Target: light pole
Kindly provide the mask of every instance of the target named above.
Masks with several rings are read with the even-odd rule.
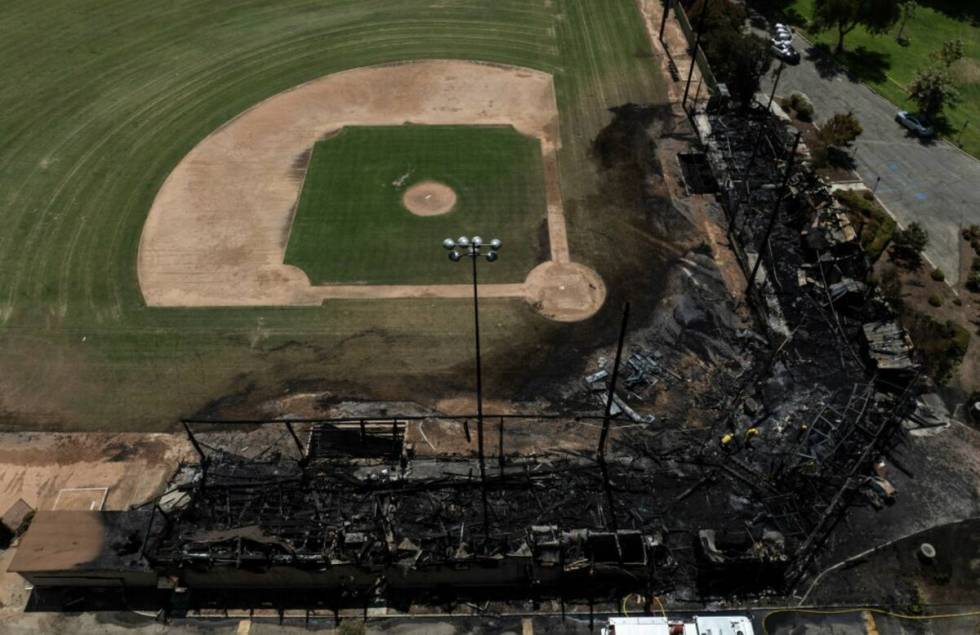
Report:
[[[482,373],[480,347],[477,260],[484,256],[489,263],[497,260],[502,243],[499,239],[493,239],[488,243],[489,249],[484,253],[485,244],[480,236],[469,238],[462,236],[455,240],[446,238],[441,245],[448,251],[451,262],[460,262],[465,256],[470,259],[472,267],[472,275],[474,318],[474,332],[476,359],[477,421],[478,453],[482,492],[485,536],[489,541],[489,524],[485,467],[482,397]]]

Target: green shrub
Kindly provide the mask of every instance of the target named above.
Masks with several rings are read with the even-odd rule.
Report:
[[[834,195],[843,206],[856,232],[858,232],[861,245],[865,252],[872,261],[877,261],[883,251],[891,240],[896,228],[896,223],[873,198],[868,199],[864,192],[850,191],[839,191]]]
[[[929,296],[928,300],[929,304],[935,307],[940,307],[943,303],[942,297],[938,293],[934,293]]]
[[[346,620],[341,623],[339,630],[339,635],[364,635],[366,632],[366,624],[362,621],[358,621]]]
[[[905,230],[896,231],[893,236],[893,244],[891,254],[894,259],[911,268],[918,268],[921,262],[921,252],[927,247],[929,240],[928,232],[917,222],[911,222]]]
[[[972,270],[969,275],[967,281],[966,286],[970,291],[975,292],[980,292],[980,271]]]
[[[880,284],[879,288],[884,298],[895,311],[901,313],[904,311],[904,300],[902,296],[902,284],[896,266],[889,266],[881,271]]]
[[[789,96],[789,105],[795,112],[799,119],[805,121],[811,121],[814,113],[814,107],[808,98],[801,93],[795,92]]]
[[[921,313],[910,311],[903,316],[902,320],[916,348],[922,353],[927,371],[940,385],[946,382],[965,354],[971,337],[967,330],[950,321],[941,322]]]
[[[937,268],[930,273],[932,279],[936,281],[941,282],[945,280],[945,274],[941,269]]]

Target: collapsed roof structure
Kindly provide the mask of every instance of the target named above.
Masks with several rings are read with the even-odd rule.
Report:
[[[265,422],[281,436],[236,436],[221,430],[202,440],[187,427],[201,460],[178,470],[166,494],[142,508],[118,513],[91,512],[86,520],[40,514],[11,568],[35,583],[37,593],[83,587],[146,586],[162,606],[173,606],[190,591],[200,602],[226,606],[247,601],[250,589],[285,606],[406,605],[416,601],[549,598],[594,600],[634,593],[700,598],[788,591],[801,580],[851,504],[894,496],[873,469],[901,435],[900,423],[915,407],[918,366],[889,308],[863,282],[869,268],[852,229],[824,185],[805,164],[797,168],[791,134],[767,113],[720,111],[699,118],[705,153],[685,156],[681,163],[697,191],[718,188],[733,247],[746,274],[757,328],[743,328],[711,255],[692,251],[678,262],[656,315],[626,338],[621,370],[604,359],[569,393],[568,403],[608,405],[615,419],[607,452],[560,442],[569,426],[594,436],[604,419],[579,412],[486,417],[499,423],[498,446],[486,457],[464,452],[425,452],[415,442],[424,422],[441,422],[468,439],[468,417],[375,415]],[[96,534],[88,557],[54,561],[39,556],[80,526]],[[551,435],[551,451],[526,455],[508,448],[507,434]],[[46,530],[60,522],[61,533]]]

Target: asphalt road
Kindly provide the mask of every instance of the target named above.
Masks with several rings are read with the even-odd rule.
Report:
[[[955,285],[959,275],[959,256],[958,233],[961,227],[980,222],[980,162],[944,141],[923,142],[905,131],[894,119],[898,108],[860,83],[849,79],[845,73],[814,63],[816,52],[808,42],[796,35],[793,43],[803,56],[800,64],[785,67],[776,93],[784,96],[797,91],[806,94],[815,106],[817,123],[839,112],[853,111],[865,130],[855,144],[856,169],[867,187],[874,189],[878,178],[877,196],[903,226],[917,220],[930,233],[930,243],[925,253],[933,263],[944,270],[950,283]],[[767,93],[772,87],[768,76],[763,82],[763,88]]]

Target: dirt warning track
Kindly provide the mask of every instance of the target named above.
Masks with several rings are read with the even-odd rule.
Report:
[[[314,305],[338,298],[460,297],[456,285],[356,286],[313,286],[302,270],[283,263],[293,214],[303,184],[303,160],[316,141],[348,125],[386,125],[410,123],[437,125],[513,125],[519,132],[540,139],[546,176],[546,196],[551,262],[570,263],[556,154],[559,145],[557,104],[551,75],[533,70],[461,61],[433,60],[361,68],[322,77],[263,101],[209,135],[184,158],[165,181],[150,210],[141,239],[138,260],[139,283],[147,305],[167,307]],[[524,284],[486,285],[480,291],[488,297],[524,297],[547,316],[564,311],[568,304],[543,311],[541,287],[550,285],[547,276],[537,275]],[[589,317],[599,309],[606,293],[592,290],[575,295],[590,304],[573,309],[573,315]],[[569,285],[568,277],[555,278],[555,286]]]

